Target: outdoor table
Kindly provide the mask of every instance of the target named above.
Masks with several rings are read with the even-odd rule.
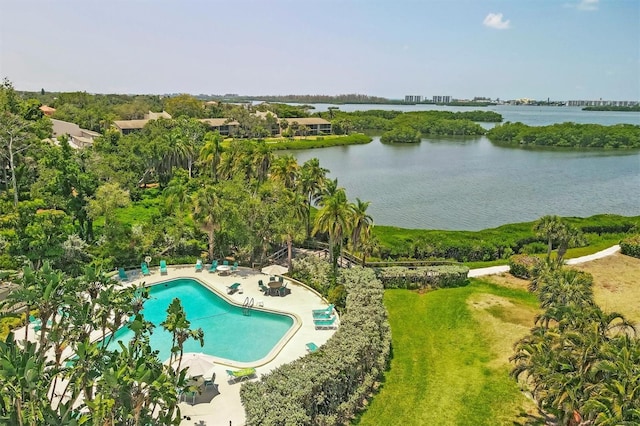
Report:
[[[278,292],[278,289],[282,287],[283,283],[282,283],[278,281],[270,281],[267,285],[269,288],[270,289],[269,294],[272,295],[275,293],[277,296]]]
[[[231,270],[231,266],[229,265],[219,265],[218,267],[217,265],[216,271],[220,272],[221,274],[225,274],[229,272]]]

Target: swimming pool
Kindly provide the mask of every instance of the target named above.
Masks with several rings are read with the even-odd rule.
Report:
[[[151,348],[159,351],[159,358],[164,361],[170,357],[171,335],[159,325],[166,319],[166,309],[175,297],[180,299],[192,329],[202,328],[204,332],[204,347],[194,340],[188,340],[184,346],[184,352],[201,352],[223,359],[240,362],[254,362],[266,357],[294,325],[294,319],[289,316],[253,309],[248,316],[243,314],[242,307],[232,305],[196,280],[188,278],[181,278],[160,283],[149,287],[150,297],[144,304],[143,312],[145,319],[156,325],[150,337]],[[117,348],[117,340],[128,342],[134,335],[126,326],[115,332],[114,338],[108,347],[112,349]]]

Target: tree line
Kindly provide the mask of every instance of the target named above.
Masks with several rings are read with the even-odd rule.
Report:
[[[640,148],[640,126],[629,124],[619,124],[608,126],[596,124],[578,124],[570,122],[545,126],[529,126],[519,122],[513,123],[509,122],[495,127],[487,132],[487,136],[493,143],[515,146],[543,146],[589,148],[611,148],[615,149],[632,148]]]

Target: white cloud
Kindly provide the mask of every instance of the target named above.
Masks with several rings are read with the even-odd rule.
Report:
[[[497,29],[501,30],[510,28],[510,20],[503,20],[503,13],[489,13],[484,20],[482,24],[490,28]]]
[[[578,10],[585,11],[594,11],[598,10],[599,0],[579,0],[578,2],[566,3],[563,5],[568,8],[574,8]]]
[[[598,9],[598,4],[599,0],[581,0],[577,7],[579,10],[590,11],[594,11]]]

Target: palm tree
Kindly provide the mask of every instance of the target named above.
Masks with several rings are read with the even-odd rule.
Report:
[[[326,179],[326,175],[330,170],[321,167],[318,158],[312,158],[304,163],[301,168],[299,187],[301,191],[306,197],[307,204],[306,225],[306,238],[309,239],[311,235],[311,222],[310,218],[312,205],[319,197]]]
[[[304,236],[304,220],[306,213],[306,208],[305,199],[299,192],[295,192],[290,190],[284,189],[279,201],[283,204],[279,208],[280,213],[278,224],[278,231],[280,236],[285,242],[287,246],[287,264],[290,273],[292,270],[293,241]]]
[[[172,347],[171,351],[170,364],[177,360],[178,364],[175,370],[179,371],[182,360],[184,348],[184,344],[190,337],[198,341],[202,347],[204,343],[204,334],[202,329],[190,330],[190,321],[187,320],[185,311],[181,304],[180,299],[175,297],[167,309],[167,319],[160,324],[164,329],[172,333]]]
[[[552,215],[548,215],[542,217],[535,222],[533,227],[534,231],[538,236],[546,239],[548,247],[547,250],[547,257],[549,258],[553,249],[553,243],[555,240],[558,233],[562,227],[562,219],[558,216]]]
[[[208,253],[209,259],[214,259],[215,237],[215,232],[220,229],[221,207],[221,194],[218,187],[214,185],[206,185],[198,190],[192,197],[193,209],[193,217],[195,222],[199,224],[200,228],[207,233],[208,241]]]
[[[334,276],[337,272],[337,263],[342,251],[342,245],[344,237],[348,235],[351,216],[351,211],[344,188],[337,188],[337,179],[327,186],[332,193],[324,195],[320,202],[321,207],[315,219],[315,225],[312,233],[321,232],[327,232],[329,236],[329,246],[330,258],[333,265]]]
[[[255,174],[259,184],[263,182],[267,179],[267,177],[274,157],[270,147],[263,141],[258,141],[253,154],[253,162],[255,170]]]
[[[285,188],[290,189],[294,188],[300,174],[300,168],[294,156],[292,154],[277,157],[271,166],[271,178],[274,180],[283,184]]]
[[[351,204],[352,216],[351,218],[352,222],[351,243],[354,251],[358,251],[361,246],[362,241],[367,240],[370,235],[371,229],[373,226],[373,219],[366,211],[370,203],[361,201],[358,197],[355,204]]]
[[[220,159],[221,149],[220,144],[223,139],[221,135],[217,132],[208,132],[204,138],[204,144],[200,150],[199,157],[199,163],[203,165],[205,169],[209,171],[211,179],[212,177],[215,183],[218,181],[218,167],[220,163]]]

